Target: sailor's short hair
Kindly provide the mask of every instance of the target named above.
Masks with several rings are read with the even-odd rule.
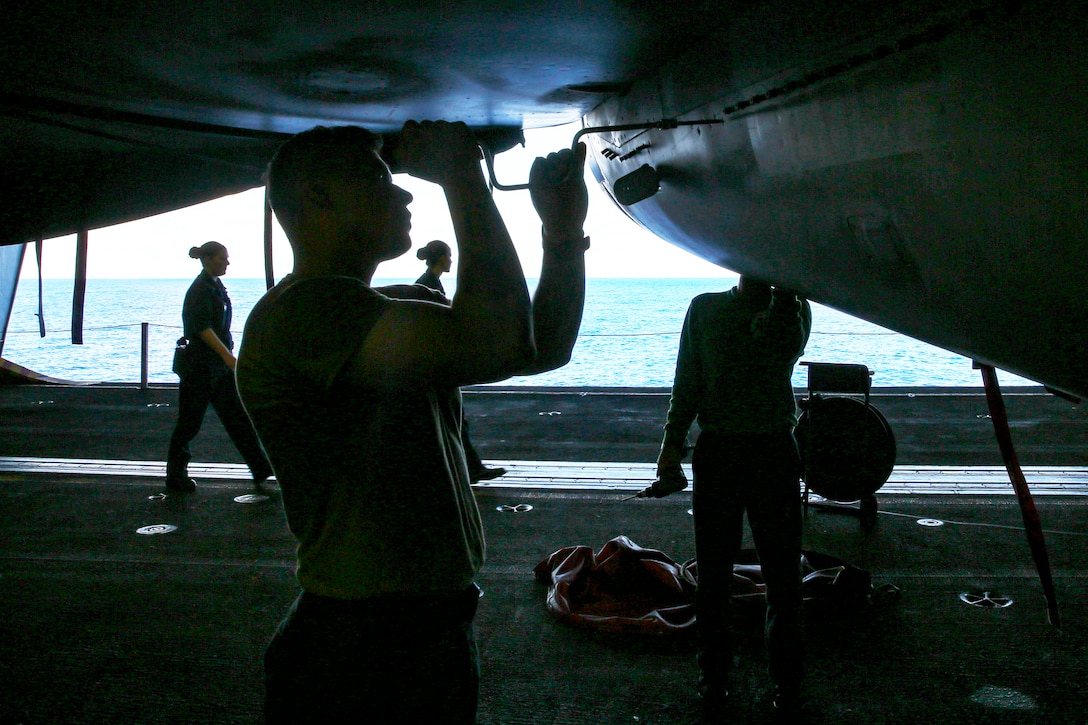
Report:
[[[341,175],[358,168],[360,154],[379,152],[382,146],[381,136],[360,126],[342,126],[334,127],[318,126],[293,136],[281,145],[265,171],[264,179],[268,192],[269,204],[283,225],[289,219],[295,219],[300,208],[302,183],[309,178]]]

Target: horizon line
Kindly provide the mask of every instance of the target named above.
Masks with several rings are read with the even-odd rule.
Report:
[[[740,276],[738,272],[722,276],[700,275],[587,275],[585,279],[645,279],[649,280],[684,279],[728,279]],[[194,277],[163,277],[153,276],[151,277],[87,277],[87,280],[120,281],[127,280],[154,280],[173,281],[184,280],[191,281]],[[232,276],[228,274],[226,278],[240,281],[249,280],[265,280],[260,276]],[[392,280],[413,279],[409,276],[374,276],[374,280]],[[72,281],[74,277],[42,277],[42,281]],[[536,276],[526,276],[526,280],[539,278]],[[276,279],[282,279],[285,275],[279,275]],[[37,280],[36,276],[31,279]]]

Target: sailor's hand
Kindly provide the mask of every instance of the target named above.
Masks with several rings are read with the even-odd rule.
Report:
[[[662,498],[676,492],[686,489],[688,484],[686,476],[679,465],[674,469],[669,469],[662,475],[657,478],[652,485],[640,491],[635,497],[638,498]]]
[[[480,165],[481,156],[476,139],[465,123],[440,121],[409,121],[404,124],[396,151],[397,169],[411,175],[443,186],[454,181],[470,178],[474,174],[482,176]]]
[[[673,475],[679,470],[683,476],[681,463],[684,451],[670,446],[662,446],[657,461],[656,477],[659,479]]]
[[[586,153],[585,143],[579,143],[576,149],[565,149],[549,154],[546,158],[538,157],[532,165],[529,182],[531,200],[542,222],[546,249],[550,239],[561,245],[583,238],[583,227],[588,209],[588,192],[585,184],[583,167]]]

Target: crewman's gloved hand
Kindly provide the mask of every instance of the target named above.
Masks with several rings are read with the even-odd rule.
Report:
[[[654,483],[637,494],[637,498],[661,498],[686,489],[688,481],[681,467],[678,465],[674,468],[670,468],[662,472]]]
[[[657,478],[654,483],[637,494],[636,498],[660,498],[685,489],[687,485],[687,479],[683,471],[681,462],[686,452],[686,446],[671,445],[666,442],[660,450],[657,462]]]

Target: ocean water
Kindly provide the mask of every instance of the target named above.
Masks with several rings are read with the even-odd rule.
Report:
[[[36,280],[25,280],[19,285],[2,353],[4,358],[46,375],[75,381],[138,382],[141,374],[141,323],[149,323],[149,382],[177,382],[170,369],[175,341],[182,334],[180,311],[190,280],[87,280],[83,345],[71,345],[71,280],[45,280],[42,298],[47,335],[43,338],[38,335],[38,298]],[[736,282],[731,279],[594,279],[587,280],[587,299],[580,335],[570,363],[561,369],[537,376],[512,378],[501,385],[592,387],[669,387],[672,382],[679,334],[689,301],[698,294],[726,289]],[[968,359],[822,306],[813,305],[813,331],[802,361],[860,363],[874,371],[873,386],[981,386],[980,374]],[[265,291],[261,279],[233,279],[228,276],[223,278],[234,305],[233,332],[238,344],[249,311]],[[1034,384],[1008,373],[998,374],[1003,385]],[[799,365],[792,380],[797,388],[806,386],[806,369]],[[376,285],[413,280],[375,280]],[[443,283],[452,295],[452,279]]]

